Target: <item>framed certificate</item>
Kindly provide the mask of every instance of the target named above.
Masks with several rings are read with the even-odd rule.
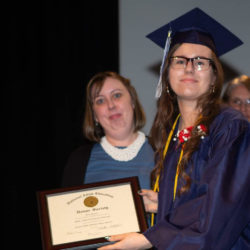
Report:
[[[139,185],[138,177],[125,178],[97,183],[83,185],[75,187],[57,189],[37,192],[38,203],[43,249],[47,250],[66,249],[87,249],[96,248],[110,243],[103,237],[107,236],[131,232],[144,232],[147,228],[145,212],[141,196],[138,195]]]

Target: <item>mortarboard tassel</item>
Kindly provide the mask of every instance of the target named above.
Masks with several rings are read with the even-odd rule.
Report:
[[[171,42],[171,35],[172,31],[170,27],[170,31],[169,29],[168,34],[165,45],[163,57],[160,69],[160,77],[157,85],[155,97],[158,99],[161,95],[162,91],[162,72],[165,64],[165,60],[168,53]]]

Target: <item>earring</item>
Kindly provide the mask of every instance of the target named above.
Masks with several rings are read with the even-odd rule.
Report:
[[[170,93],[168,85],[167,85],[166,89],[168,94]]]
[[[216,92],[215,91],[215,86],[213,84],[212,89],[212,93]]]
[[[98,127],[99,125],[99,124],[96,120],[95,122],[95,126]]]

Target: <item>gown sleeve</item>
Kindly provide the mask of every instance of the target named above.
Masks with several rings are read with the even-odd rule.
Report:
[[[250,249],[245,247],[249,244],[250,220],[250,136],[249,122],[242,120],[234,120],[210,136],[206,160],[201,170],[197,170],[197,165],[194,171],[198,176],[199,180],[193,183],[189,192],[181,196],[174,204],[173,209],[169,212],[154,226],[147,230],[144,234],[147,239],[156,247],[161,250],[166,249],[186,250],[205,249]],[[199,152],[195,156],[199,158]],[[194,163],[199,162],[195,158]],[[235,247],[237,244],[242,247]]]

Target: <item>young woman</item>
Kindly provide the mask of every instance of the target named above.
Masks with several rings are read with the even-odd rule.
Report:
[[[141,194],[144,199],[145,205],[148,211],[157,212],[156,224],[142,234],[132,233],[112,236],[107,239],[116,243],[99,249],[147,249],[153,247],[160,249],[224,249],[248,249],[250,236],[250,205],[249,201],[250,193],[250,171],[249,166],[250,158],[250,126],[240,113],[230,108],[221,108],[219,101],[223,80],[223,72],[218,56],[224,53],[220,45],[222,40],[229,34],[202,11],[195,9],[180,19],[173,21],[170,26],[172,30],[170,50],[165,53],[158,96],[158,109],[151,132],[151,140],[157,154],[157,164],[154,171],[155,183],[155,191],[149,190],[143,190]],[[215,26],[205,32],[201,31],[206,25]],[[219,30],[219,44],[213,33]],[[159,33],[166,32],[166,26]],[[235,44],[230,48],[235,48]]]
[[[139,101],[135,88],[130,84],[130,80],[114,72],[101,72],[92,77],[87,86],[86,97],[86,108],[83,129],[85,137],[90,141],[76,149],[71,155],[65,168],[63,176],[62,186],[71,186],[104,181],[134,176],[138,176],[141,188],[150,188],[150,174],[154,166],[154,153],[144,133],[141,130],[145,123],[145,115],[142,107]]]

